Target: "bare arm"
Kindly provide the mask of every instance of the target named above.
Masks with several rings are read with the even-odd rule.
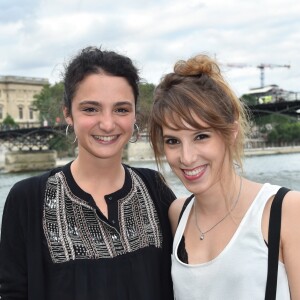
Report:
[[[299,283],[300,271],[300,192],[290,191],[286,196],[283,202],[282,215],[281,240],[283,259],[286,268],[292,299],[300,299],[300,287]]]

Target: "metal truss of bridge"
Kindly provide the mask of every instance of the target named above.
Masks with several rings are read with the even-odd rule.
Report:
[[[260,104],[249,106],[249,109],[251,112],[255,117],[259,117],[272,114],[286,115],[291,117],[300,118],[300,100],[296,100],[298,101],[288,101],[278,102],[274,103]]]
[[[10,151],[27,151],[29,152],[47,150],[51,150],[53,147],[60,139],[65,137],[64,126],[58,127],[49,127],[33,128],[29,128],[10,130],[0,131],[0,145],[6,148]]]

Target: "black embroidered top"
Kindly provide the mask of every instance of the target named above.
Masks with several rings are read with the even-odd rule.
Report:
[[[170,271],[170,258],[172,238],[167,215],[169,205],[176,197],[165,184],[159,173],[149,169],[128,167],[124,165],[126,177],[123,188],[105,197],[108,207],[108,219],[103,215],[97,207],[92,197],[81,189],[74,180],[70,171],[70,163],[63,168],[59,168],[40,176],[21,181],[14,186],[8,196],[3,214],[2,237],[0,248],[0,293],[2,299],[59,300],[91,300],[96,299],[121,300],[164,300],[173,299]]]

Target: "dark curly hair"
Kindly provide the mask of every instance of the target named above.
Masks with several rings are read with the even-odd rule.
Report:
[[[132,88],[135,99],[135,104],[137,104],[139,93],[139,89],[138,87],[140,79],[138,74],[138,70],[133,64],[132,60],[129,58],[113,51],[104,51],[99,48],[90,46],[81,50],[65,67],[65,73],[63,77],[64,89],[64,105],[67,109],[67,113],[70,114],[71,110],[72,100],[80,83],[87,75],[94,74],[105,73],[110,75],[124,77],[128,83]]]

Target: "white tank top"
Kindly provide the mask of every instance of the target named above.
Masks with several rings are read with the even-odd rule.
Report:
[[[262,234],[261,225],[262,216],[265,205],[268,199],[277,192],[280,187],[266,183],[261,189],[245,215],[238,228],[228,244],[218,256],[209,262],[193,265],[186,264],[180,261],[177,255],[178,249],[194,200],[191,200],[184,212],[180,221],[174,237],[172,260],[172,275],[175,298],[177,300],[240,300],[264,300],[267,272],[268,249],[266,245]],[[277,295],[277,300],[289,300],[290,296],[287,276],[284,264],[279,261],[278,272]]]

